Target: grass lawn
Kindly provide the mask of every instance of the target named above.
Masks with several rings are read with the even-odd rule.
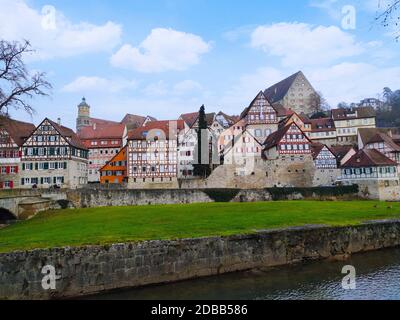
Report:
[[[322,201],[284,201],[280,202],[244,203],[219,203],[201,204],[102,208],[52,211],[40,214],[31,220],[18,223],[0,230],[0,252],[7,252],[17,250],[66,246],[77,246],[91,244],[107,244],[134,241],[188,238],[210,236],[219,236],[251,233],[257,230],[312,224],[339,225],[354,225],[364,221],[391,218],[400,218],[400,203],[388,203],[368,201],[334,202]]]

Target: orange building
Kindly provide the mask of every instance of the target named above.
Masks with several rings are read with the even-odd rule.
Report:
[[[124,147],[108,162],[100,170],[100,184],[119,184],[127,182],[127,154],[126,152],[128,148]]]

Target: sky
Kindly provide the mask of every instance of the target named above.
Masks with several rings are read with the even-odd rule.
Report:
[[[50,97],[36,98],[31,102],[36,111],[32,117],[21,110],[10,110],[13,118],[38,124],[45,117],[55,120],[59,117],[64,125],[74,128],[78,105],[84,96],[91,107],[91,116],[118,121],[127,113],[153,116],[160,120],[177,119],[181,113],[196,112],[204,103],[207,112],[223,111],[229,114],[239,114],[260,91],[300,70],[304,72],[316,90],[321,92],[331,106],[335,107],[340,102],[358,102],[365,97],[377,97],[384,87],[400,89],[399,42],[395,41],[394,30],[380,26],[373,20],[387,0],[298,0],[294,1],[256,0],[112,0],[0,0],[0,38],[8,40],[28,39],[36,51],[25,58],[30,70],[45,72],[53,87]]]

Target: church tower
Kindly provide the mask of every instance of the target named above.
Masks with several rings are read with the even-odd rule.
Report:
[[[76,125],[76,129],[78,133],[83,127],[90,126],[90,107],[86,102],[85,96],[84,98],[83,96],[82,101],[78,106],[78,115]]]

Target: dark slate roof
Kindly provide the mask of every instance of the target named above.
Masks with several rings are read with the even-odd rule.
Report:
[[[312,132],[316,132],[335,131],[336,129],[335,124],[332,118],[321,118],[319,119],[310,119],[305,122],[311,124],[311,128]]]
[[[13,140],[18,146],[22,146],[22,145],[26,139],[30,136],[35,129],[35,125],[31,123],[28,123],[15,120],[8,118],[9,117],[0,116],[0,126],[5,129]]]
[[[367,167],[390,166],[397,166],[396,162],[390,159],[375,149],[364,149],[361,150],[346,162],[342,167],[345,168],[352,168]]]
[[[302,72],[300,71],[270,87],[265,90],[264,93],[268,100],[272,103],[278,102],[284,98],[288,92],[288,91],[293,84],[298,75],[302,74]]]

